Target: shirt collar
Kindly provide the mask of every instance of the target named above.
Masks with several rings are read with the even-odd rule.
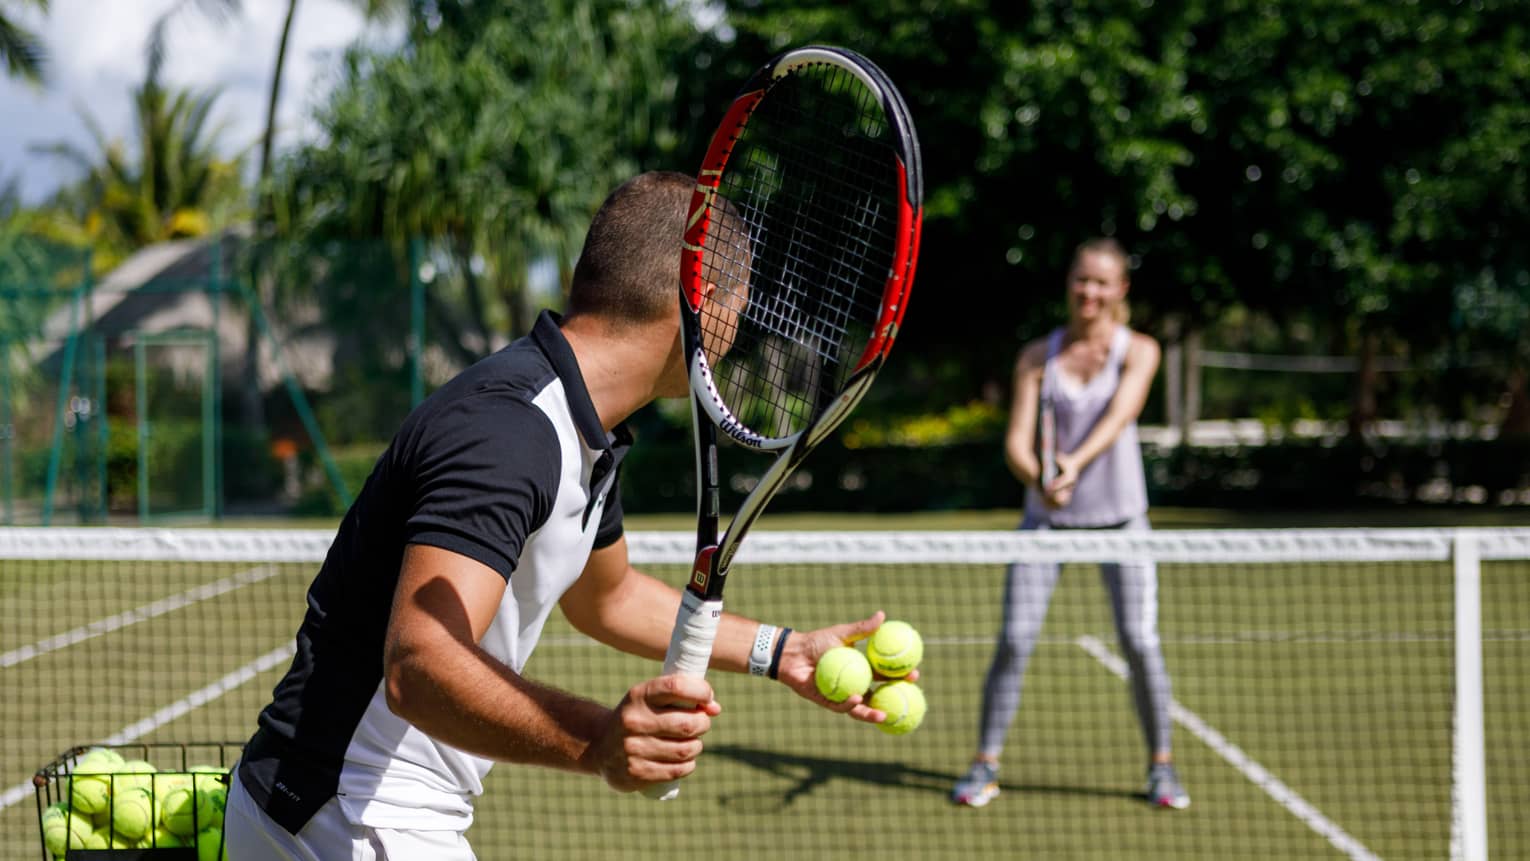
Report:
[[[562,316],[550,310],[543,310],[533,326],[531,336],[543,353],[547,356],[564,387],[574,423],[586,445],[594,451],[610,451],[614,445],[602,426],[573,352],[559,326]],[[624,448],[631,443],[632,436],[623,422],[613,429],[616,448]]]

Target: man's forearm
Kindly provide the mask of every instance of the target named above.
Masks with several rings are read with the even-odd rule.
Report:
[[[450,645],[419,653],[418,657],[398,656],[390,665],[388,676],[388,704],[395,713],[439,741],[485,758],[594,774],[594,768],[582,758],[613,715],[609,708],[523,677],[476,646],[453,640]]]

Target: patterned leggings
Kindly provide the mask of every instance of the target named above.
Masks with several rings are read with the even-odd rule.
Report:
[[[1157,632],[1157,591],[1156,566],[1151,562],[1101,563],[1101,577],[1108,593],[1119,642],[1129,667],[1132,698],[1150,755],[1170,752],[1170,719],[1171,686]],[[1008,567],[1004,592],[1003,621],[994,657],[986,676],[979,734],[979,752],[997,759],[1020,703],[1024,670],[1037,641],[1060,570],[1056,563],[1018,563]],[[1145,514],[1122,526],[1127,530],[1150,529]],[[1029,518],[1019,527],[1023,530],[1045,530],[1053,527]]]

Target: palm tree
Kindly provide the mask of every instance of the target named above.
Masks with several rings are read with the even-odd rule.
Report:
[[[92,115],[81,113],[95,144],[90,151],[67,141],[34,147],[36,151],[71,161],[85,170],[84,181],[61,194],[51,218],[51,234],[96,247],[96,266],[105,270],[136,249],[166,239],[204,235],[237,215],[242,207],[239,158],[227,159],[219,154],[220,127],[210,120],[218,93],[163,88],[152,69],[144,82],[132,91],[137,146],[133,152],[121,141],[109,138]]]
[[[262,135],[257,190],[260,197],[259,217],[266,219],[269,214],[269,185],[276,128],[276,118],[286,58],[299,0],[289,0],[280,32],[268,96],[264,131]],[[157,72],[163,60],[166,42],[166,30],[168,23],[188,8],[196,8],[208,17],[220,23],[240,14],[242,10],[242,0],[181,0],[161,15],[152,28],[146,49],[151,75]],[[367,21],[385,20],[406,10],[410,0],[350,0]]]
[[[46,53],[40,40],[35,34],[18,24],[8,12],[8,7],[30,6],[47,13],[50,0],[0,0],[0,57],[4,60],[8,75],[37,83],[41,83]]]

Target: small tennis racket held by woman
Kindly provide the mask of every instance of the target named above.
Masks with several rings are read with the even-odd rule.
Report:
[[[713,138],[698,177],[683,243],[680,272],[683,335],[692,392],[698,483],[697,552],[666,655],[664,672],[704,676],[722,613],[722,594],[731,562],[747,530],[801,462],[859,403],[886,359],[905,313],[919,247],[922,211],[922,180],[919,144],[904,101],[882,70],[854,51],[815,45],[782,53],[760,68],[740,90]],[[740,447],[776,455],[720,536],[719,430]],[[676,783],[649,793],[660,798],[676,797]]]

